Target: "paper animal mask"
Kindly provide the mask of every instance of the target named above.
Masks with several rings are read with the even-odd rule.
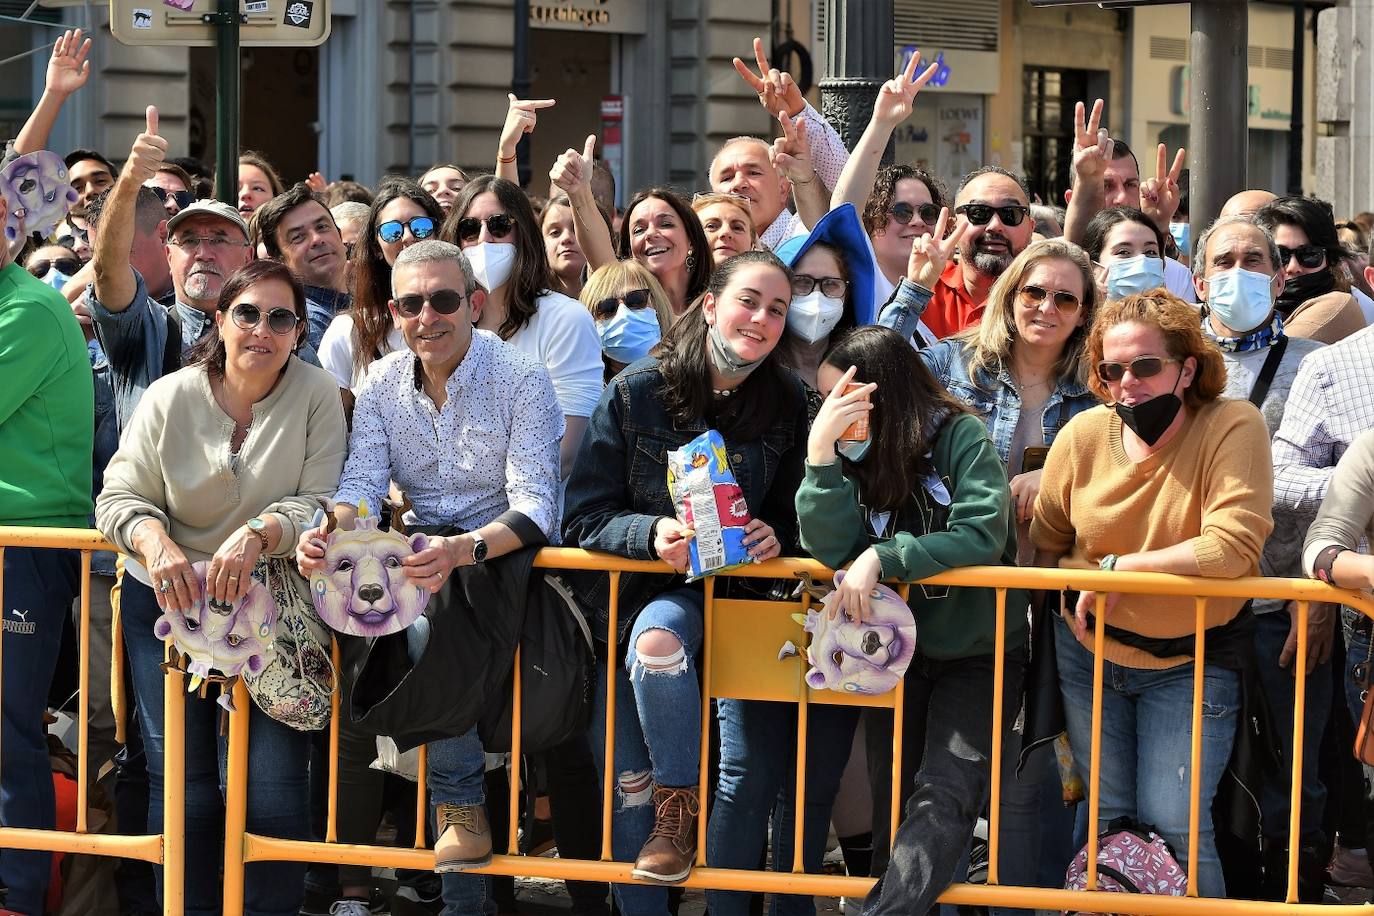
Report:
[[[4,228],[6,242],[11,243],[22,236],[38,233],[47,236],[65,216],[79,197],[70,184],[66,167],[62,158],[47,149],[14,158],[0,170],[0,191],[8,203],[8,216]]]
[[[171,638],[176,649],[188,656],[189,692],[197,690],[206,678],[217,673],[230,678],[244,672],[256,675],[265,665],[275,631],[277,608],[268,589],[255,578],[244,597],[231,606],[219,605],[210,600],[206,582],[207,563],[201,560],[192,567],[199,581],[202,598],[196,606],[185,612],[167,611],[154,622],[154,634],[160,639]]]
[[[427,538],[422,532],[407,536],[395,530],[378,530],[378,516],[370,514],[364,500],[360,506],[355,528],[349,531],[335,529],[331,514],[323,570],[312,575],[310,581],[312,598],[317,612],[326,625],[344,635],[375,637],[399,632],[407,628],[423,613],[431,594],[428,589],[417,586],[406,576],[401,560],[427,547]]]
[[[796,613],[793,617],[812,637],[806,654],[811,667],[806,676],[807,684],[814,689],[826,688],[840,692],[874,695],[888,692],[897,685],[909,666],[916,646],[916,627],[913,614],[906,602],[892,589],[880,584],[870,604],[870,616],[861,624],[843,614],[838,614],[831,620],[829,612],[838,600],[837,593],[831,592],[824,600],[820,610],[809,610],[805,616]],[[789,642],[783,648],[780,658],[796,653],[796,647]],[[835,575],[836,585],[843,581],[844,571]]]

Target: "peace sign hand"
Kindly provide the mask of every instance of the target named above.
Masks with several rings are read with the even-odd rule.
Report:
[[[1085,107],[1083,102],[1075,103],[1074,134],[1075,139],[1072,163],[1072,181],[1076,187],[1080,181],[1102,181],[1109,153],[1110,137],[1107,130],[1100,125],[1104,101],[1098,98],[1094,104],[1090,115],[1085,122]]]
[[[907,279],[927,289],[934,290],[937,281],[968,227],[967,221],[961,218],[957,220],[953,229],[945,236],[951,214],[948,208],[942,208],[932,233],[920,235],[914,241],[908,263]]]
[[[1141,188],[1141,209],[1157,226],[1166,231],[1181,202],[1181,192],[1179,181],[1186,158],[1186,151],[1183,147],[1177,151],[1171,167],[1168,166],[1167,147],[1161,142],[1157,148],[1156,177],[1145,181]]]
[[[917,77],[916,68],[920,59],[920,52],[914,52],[901,72],[894,78],[885,82],[880,89],[875,102],[873,120],[885,126],[890,130],[906,120],[912,113],[915,98],[919,92],[934,76],[939,68],[938,63],[932,63]]]
[[[783,130],[783,136],[776,139],[769,152],[770,160],[782,175],[791,181],[804,184],[813,180],[814,171],[807,134],[807,123],[803,120],[792,120],[784,113],[780,113],[777,118]]]
[[[740,57],[733,58],[733,65],[740,75],[758,95],[761,104],[774,119],[784,112],[795,119],[805,107],[805,100],[789,73],[770,67],[760,38],[755,37],[753,44],[758,71],[756,75]]]
[[[499,144],[499,155],[508,159],[515,154],[515,148],[523,134],[530,133],[535,129],[538,110],[554,106],[556,101],[552,99],[534,100],[520,100],[513,94],[508,93],[508,112],[501,134]]]

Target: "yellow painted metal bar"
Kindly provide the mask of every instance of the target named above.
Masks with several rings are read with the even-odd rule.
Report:
[[[1307,655],[1310,649],[1308,642],[1308,624],[1310,609],[1308,601],[1298,601],[1297,638],[1297,651],[1293,661],[1294,691],[1292,738],[1293,748],[1290,794],[1288,866],[1286,890],[1286,902],[1292,904],[1298,901],[1298,859],[1300,844],[1302,792],[1303,747],[1305,719]]]
[[[1086,888],[1090,891],[1097,890],[1097,871],[1100,795],[1101,749],[1101,734],[1103,695],[1105,690],[1104,675],[1105,609],[1105,592],[1096,592],[1093,660],[1093,693],[1090,748],[1090,775],[1088,789],[1088,812],[1086,858]]]
[[[512,699],[511,744],[509,771],[509,799],[508,821],[507,852],[512,855],[518,853],[518,837],[521,783],[521,721],[522,717],[521,648],[517,645],[514,656],[512,685],[513,689]]]
[[[78,738],[77,809],[76,832],[84,834],[88,831],[89,759],[89,707],[91,599],[91,551],[83,550],[80,554],[81,578],[80,617],[78,633]]]
[[[164,766],[163,837],[164,916],[179,916],[184,912],[185,838],[185,711],[184,674],[169,665],[164,675]],[[170,641],[164,644],[164,659],[173,651]]]
[[[331,696],[331,717],[329,725],[328,748],[328,791],[325,840],[330,843],[337,842],[338,787],[339,771],[338,755],[340,742],[342,677],[341,654],[338,639],[331,639],[331,659],[337,677],[336,688]]]
[[[704,620],[703,667],[700,675],[702,699],[700,722],[701,730],[699,746],[699,780],[698,784],[700,808],[697,823],[697,846],[695,854],[695,868],[705,867],[706,861],[707,830],[708,820],[706,807],[709,766],[710,712],[710,689],[714,650],[713,633],[715,606],[715,577],[711,575],[704,580]]]
[[[44,851],[105,856],[139,860],[155,864],[161,863],[163,856],[162,835],[129,836],[83,833],[32,828],[4,827],[0,829],[0,848]]]
[[[793,818],[793,872],[805,872],[803,853],[805,824],[805,782],[809,719],[808,688],[805,677],[808,668],[806,664],[797,664],[798,688],[796,753],[795,776],[795,802]],[[811,596],[804,592],[802,611],[803,616],[811,607]]]
[[[616,680],[620,663],[618,651],[618,618],[620,579],[621,573],[614,569],[609,575],[606,694],[606,719],[604,725],[604,746],[601,862],[612,861],[612,814],[615,798],[614,781],[616,777],[614,727],[616,708]]]
[[[253,703],[240,677],[234,681],[232,691],[234,709],[229,718],[229,745],[227,767],[223,883],[224,891],[223,916],[242,916],[244,903],[246,850],[245,846],[248,781],[247,766],[250,736],[249,731],[250,708]]]
[[[904,678],[893,691],[893,707],[892,770],[890,808],[890,824],[889,841],[896,836],[902,817],[901,792],[904,784],[902,779],[905,683]],[[898,587],[898,593],[903,600],[908,602],[911,585],[904,583]]]
[[[1201,770],[1202,764],[1202,711],[1205,662],[1206,598],[1195,598],[1195,637],[1193,691],[1191,710],[1190,766],[1188,839],[1189,843],[1186,890],[1188,896],[1198,896],[1197,878],[1199,851]]]
[[[427,800],[428,796],[427,775],[427,744],[418,746],[417,755],[417,782],[416,825],[413,845],[414,849],[427,849],[426,836],[426,827],[428,820],[428,811]],[[433,860],[431,853],[431,869]]]
[[[996,591],[996,606],[992,729],[989,819],[987,884],[998,885],[1000,833],[1001,765],[1004,750],[1002,737],[1003,731],[1002,726],[1004,714],[1003,691],[1005,675],[1006,627],[1006,610],[1007,590],[999,587]]]

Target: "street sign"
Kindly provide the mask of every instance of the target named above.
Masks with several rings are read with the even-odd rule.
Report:
[[[111,31],[116,39],[127,45],[163,45],[212,47],[216,45],[216,15],[219,5],[217,0],[110,0]],[[327,40],[331,29],[330,0],[238,0],[240,42],[241,46],[317,46]]]

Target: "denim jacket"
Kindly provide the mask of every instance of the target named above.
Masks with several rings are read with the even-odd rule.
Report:
[[[922,359],[950,393],[973,409],[984,423],[1002,461],[1010,469],[1010,453],[1013,435],[1020,416],[1020,398],[1015,383],[1004,366],[995,377],[980,369],[972,379],[969,373],[970,346],[962,340],[948,338],[918,352]],[[1075,379],[1059,380],[1045,405],[1043,416],[1044,443],[1048,446],[1073,416],[1100,403],[1095,395],[1081,382]]]
[[[628,367],[609,383],[591,417],[567,485],[563,531],[563,544],[640,560],[654,559],[653,528],[659,518],[677,516],[667,486],[667,454],[711,428],[705,420],[682,423],[670,416],[660,397],[664,381],[655,358],[645,358]],[[725,439],[727,455],[752,515],[773,526],[785,556],[795,552],[797,525],[793,499],[802,479],[808,426],[806,401],[801,380],[791,377],[795,390],[790,412],[785,412],[761,438],[745,441]],[[682,581],[679,575],[624,572],[621,576],[618,639],[623,639],[641,607],[658,594]],[[609,575],[595,572],[568,576],[578,597],[597,615],[597,638],[606,638],[608,618]]]

